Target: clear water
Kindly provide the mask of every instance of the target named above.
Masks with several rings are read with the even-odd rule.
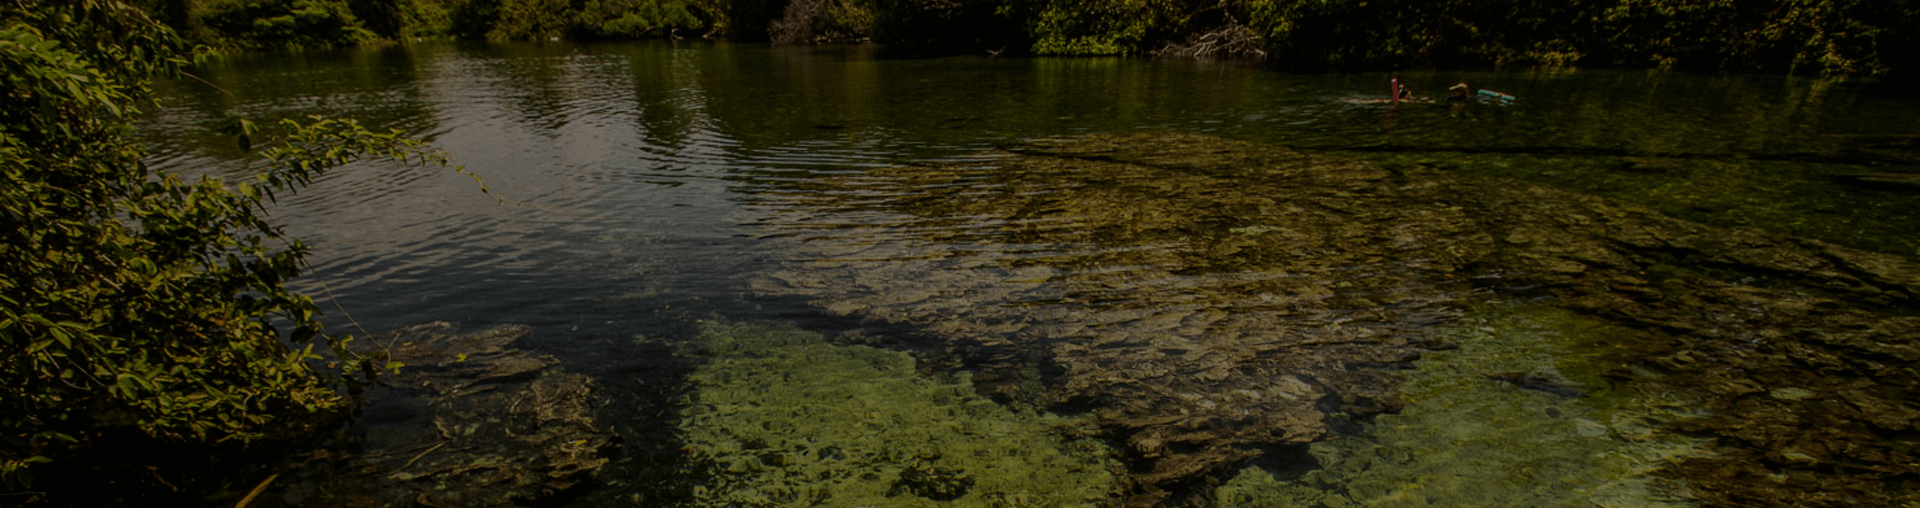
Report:
[[[1920,103],[1873,83],[1840,83],[1774,76],[1708,76],[1616,71],[1411,72],[1388,74],[1296,75],[1232,64],[1122,59],[889,59],[868,47],[793,47],[664,42],[605,45],[433,45],[228,57],[162,88],[158,112],[146,128],[158,167],[188,174],[245,173],[239,154],[210,130],[230,113],[266,120],[318,114],[345,116],[427,138],[488,183],[505,207],[460,175],[369,162],[333,172],[274,207],[275,218],[314,248],[309,272],[296,286],[321,300],[333,332],[356,334],[445,319],[473,329],[506,322],[536,327],[525,345],[601,380],[623,432],[670,438],[675,384],[700,362],[634,336],[693,341],[705,319],[784,323],[829,336],[853,330],[890,337],[894,349],[939,348],[911,322],[872,322],[816,299],[754,290],[753,282],[792,267],[786,234],[764,228],[768,195],[805,194],[813,182],[900,166],[985,163],[984,150],[1025,139],[1142,132],[1194,133],[1293,146],[1313,153],[1517,179],[1625,201],[1716,226],[1754,228],[1920,258],[1920,192],[1895,184],[1862,183],[1853,175],[1914,175],[1920,128]],[[670,451],[637,448],[610,469],[617,478],[575,504],[610,505],[677,499],[653,468],[674,464]],[[1457,80],[1519,97],[1512,104],[1376,103],[1392,77],[1435,99]],[[957,246],[973,241],[959,222],[948,237]],[[878,196],[910,191],[878,187]]]

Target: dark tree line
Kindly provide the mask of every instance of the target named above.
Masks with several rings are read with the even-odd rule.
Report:
[[[1395,66],[1559,65],[1640,67],[1862,75],[1890,74],[1915,62],[1912,52],[1896,49],[1917,46],[1913,25],[1920,13],[1909,0],[1151,0],[140,0],[150,12],[198,41],[217,46],[249,49],[332,46],[426,38],[516,40],[723,37],[736,40],[811,43],[873,41],[914,50],[1054,55],[1152,54],[1193,57],[1257,57],[1291,68],[1336,69]]]

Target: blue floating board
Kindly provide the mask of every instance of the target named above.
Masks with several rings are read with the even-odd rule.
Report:
[[[1482,89],[1477,92],[1479,95],[1487,97],[1503,103],[1512,102],[1516,100],[1514,96],[1494,91]]]

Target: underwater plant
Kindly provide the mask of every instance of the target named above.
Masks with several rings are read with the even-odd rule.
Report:
[[[681,346],[681,353],[704,357],[708,362],[689,376],[690,392],[680,425],[681,438],[694,463],[703,466],[706,482],[694,488],[693,506],[1077,507],[1102,505],[1119,486],[1119,464],[1109,448],[1095,439],[1076,436],[1077,420],[1055,414],[1011,410],[975,393],[965,373],[949,381],[921,376],[909,354],[861,345],[836,345],[820,334],[796,328],[711,320],[702,322],[698,338]]]

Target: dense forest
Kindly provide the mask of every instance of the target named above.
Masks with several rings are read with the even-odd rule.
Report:
[[[495,40],[594,40],[647,38],[715,38],[782,43],[876,42],[915,52],[979,52],[1045,55],[1152,55],[1209,58],[1254,58],[1292,69],[1345,69],[1402,66],[1564,65],[1846,75],[1887,75],[1911,66],[1916,56],[1896,48],[1915,47],[1920,10],[1906,0],[1439,0],[433,0],[140,0],[144,8],[195,41],[219,48],[305,48],[430,39]]]

